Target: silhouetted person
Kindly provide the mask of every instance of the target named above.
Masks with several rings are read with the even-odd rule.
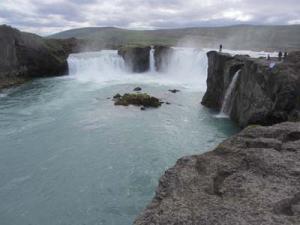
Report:
[[[283,59],[286,60],[288,55],[287,51],[286,53],[285,51],[284,54]]]
[[[283,55],[281,51],[278,53],[278,60],[281,61],[282,59],[282,55]]]
[[[222,52],[222,49],[223,47],[221,43],[219,47],[219,52]]]
[[[267,56],[267,60],[270,61],[271,59],[269,53]]]

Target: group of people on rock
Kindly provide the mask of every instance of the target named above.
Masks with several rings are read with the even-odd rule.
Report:
[[[278,56],[278,61],[286,60],[286,59],[288,55],[288,53],[286,52],[283,53],[282,51],[279,51]],[[271,60],[271,58],[269,54],[268,53],[267,60]]]
[[[288,54],[287,52],[282,53],[282,51],[279,51],[278,56],[278,60],[281,61],[282,61],[282,56],[284,60],[287,58]]]
[[[281,51],[279,51],[278,56],[278,60],[281,61],[286,59],[288,55],[288,52],[285,51],[284,53]],[[223,46],[221,43],[219,47],[219,52],[222,52],[223,48]],[[267,60],[271,60],[271,58],[269,54],[267,56]]]

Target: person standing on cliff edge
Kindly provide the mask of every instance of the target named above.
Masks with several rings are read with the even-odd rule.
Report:
[[[219,47],[219,52],[222,52],[222,49],[223,47],[221,43]]]
[[[282,55],[283,55],[281,51],[279,51],[278,56],[278,60],[281,61],[282,59]]]
[[[288,53],[286,52],[284,52],[284,56],[283,57],[284,61],[287,59]]]

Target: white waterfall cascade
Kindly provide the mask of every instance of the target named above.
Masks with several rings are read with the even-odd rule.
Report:
[[[155,55],[155,50],[153,46],[152,45],[150,51],[149,55],[150,53],[149,60],[149,72],[152,73],[156,72],[155,65],[155,60],[154,53]]]
[[[104,50],[97,52],[88,52],[75,54],[71,54],[68,59],[70,76],[80,81],[105,84],[134,83],[152,83],[162,85],[172,86],[180,88],[180,86],[191,89],[203,92],[206,90],[207,67],[208,65],[206,53],[207,52],[200,49],[188,48],[173,48],[172,54],[167,56],[162,66],[163,70],[158,74],[155,70],[155,62],[154,58],[155,51],[154,47],[150,52],[150,68],[149,73],[144,73],[138,74],[129,72],[122,57],[118,55],[117,51],[113,50]]]
[[[234,75],[230,84],[226,91],[224,99],[222,105],[221,111],[221,115],[229,115],[231,111],[232,107],[232,97],[233,91],[236,85],[241,70],[238,70]]]
[[[183,84],[194,87],[201,90],[202,92],[206,92],[206,85],[208,62],[206,52],[201,49],[189,48],[182,48],[174,47],[173,52],[166,61],[165,65],[162,65],[162,69],[166,74],[166,76],[172,76],[173,79],[179,81]]]
[[[99,52],[88,52],[76,54],[71,54],[68,59],[69,69],[71,76],[75,76],[77,80],[88,81],[105,81],[117,79],[120,79],[122,75],[127,73],[125,63],[122,57],[118,55],[117,50],[103,50]]]

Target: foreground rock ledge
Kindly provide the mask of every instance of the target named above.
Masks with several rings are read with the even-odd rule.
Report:
[[[300,224],[300,123],[287,122],[270,127],[254,126],[246,128],[245,130],[220,144],[214,151],[199,155],[184,157],[178,160],[174,167],[166,171],[160,180],[154,199],[136,220],[134,225],[238,225],[293,225]]]

